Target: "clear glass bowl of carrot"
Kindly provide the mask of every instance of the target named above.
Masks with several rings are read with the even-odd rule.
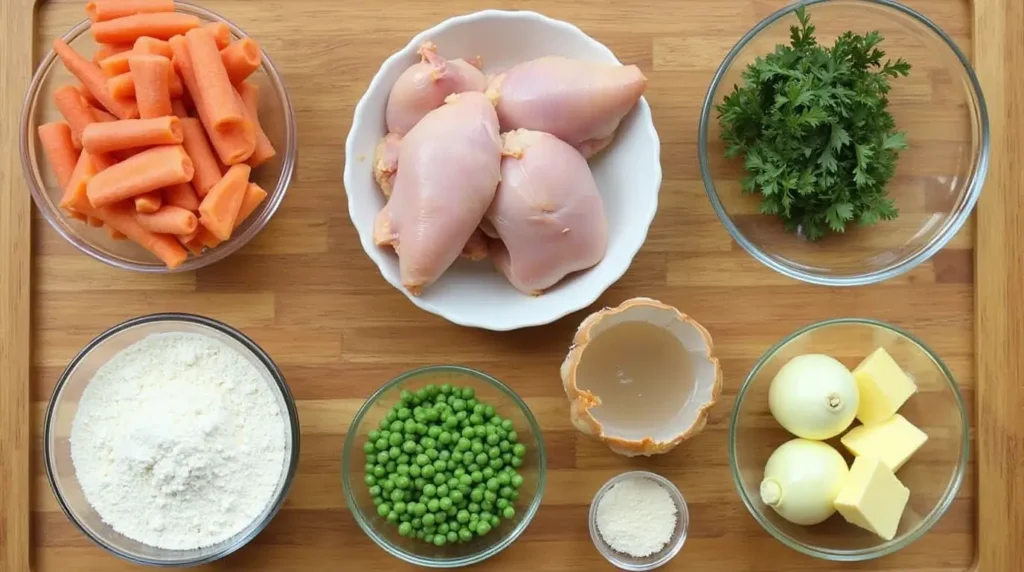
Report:
[[[78,250],[109,265],[128,270],[155,273],[190,271],[218,262],[244,246],[266,226],[284,198],[296,164],[297,143],[294,111],[280,76],[267,54],[254,43],[245,47],[258,53],[258,67],[241,82],[231,78],[240,111],[256,114],[256,136],[274,149],[270,156],[225,167],[224,148],[216,137],[202,139],[209,153],[190,145],[189,132],[211,133],[198,118],[167,120],[158,96],[153,104],[148,97],[133,98],[134,85],[129,64],[146,73],[145,58],[165,54],[175,42],[141,39],[132,50],[95,41],[92,19],[86,18],[60,39],[88,62],[105,73],[106,86],[116,101],[99,101],[85,82],[67,70],[58,51],[51,49],[40,62],[29,87],[20,123],[20,146],[23,169],[34,202],[50,225]],[[248,35],[224,17],[187,2],[165,0],[175,13],[139,15],[141,26],[160,16],[162,25],[197,18],[215,40],[217,49],[239,46]],[[88,179],[99,178],[95,189],[104,191],[102,213],[108,218],[85,216],[62,207],[69,195],[68,186],[80,185],[80,197],[87,196],[80,172],[76,180],[69,162],[73,157]],[[171,116],[201,115],[171,49],[171,69],[177,72],[167,83],[174,105]],[[70,119],[82,101],[97,123],[139,116],[132,104],[141,108],[146,125],[96,126],[87,131]],[[126,32],[120,24],[110,25],[113,14],[99,17],[105,22],[99,38],[116,39]],[[140,195],[132,195],[131,178],[155,185],[160,177],[168,185]],[[141,141],[154,141],[154,145],[106,152],[108,147],[124,147],[133,137]],[[92,149],[93,164],[82,167],[78,148]],[[245,189],[239,210],[232,210],[239,184]],[[67,108],[71,86],[83,96]],[[75,150],[52,143],[73,138]],[[125,234],[119,222],[138,233],[126,240]],[[135,170],[124,177],[128,161]],[[176,183],[177,177],[188,177],[190,182]],[[219,216],[221,212],[238,212],[235,216]],[[131,109],[116,107],[129,100]],[[240,71],[227,66],[228,76]],[[174,206],[194,214],[162,207]],[[191,235],[179,233],[194,227]],[[173,142],[184,136],[180,147]]]

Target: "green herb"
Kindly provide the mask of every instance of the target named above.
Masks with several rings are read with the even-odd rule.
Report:
[[[871,225],[881,220],[896,219],[898,212],[884,189],[893,174],[899,151],[907,148],[905,133],[895,130],[895,122],[887,109],[890,78],[909,75],[910,64],[902,59],[882,61],[886,53],[878,48],[884,38],[876,31],[861,36],[846,31],[830,48],[817,44],[809,17],[802,6],[795,12],[800,26],[791,26],[791,45],[777,45],[773,53],[758,58],[743,71],[744,85],[733,90],[717,108],[728,159],[742,155],[747,176],[742,181],[743,192],[761,194],[760,212],[781,217],[790,232],[798,232],[813,241],[821,238],[829,232],[843,233],[849,224]]]

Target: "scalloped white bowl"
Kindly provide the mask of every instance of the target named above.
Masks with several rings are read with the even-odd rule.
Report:
[[[386,59],[356,107],[352,127],[347,139],[344,180],[350,215],[366,254],[375,262],[387,282],[404,293],[418,307],[460,325],[502,331],[547,324],[593,303],[601,294],[624,274],[644,242],[656,211],[661,180],[660,143],[647,102],[643,97],[621,123],[615,140],[607,150],[591,161],[591,168],[603,198],[608,221],[609,243],[605,258],[593,268],[572,275],[539,297],[526,296],[513,288],[488,260],[476,263],[460,260],[419,297],[413,297],[401,285],[397,256],[390,247],[378,247],[372,240],[373,219],[386,202],[371,176],[374,148],[386,132],[384,117],[387,99],[393,84],[406,68],[419,60],[415,50],[427,39],[436,43],[442,55],[449,58],[482,56],[485,73],[494,73],[543,55],[556,55],[585,60],[619,63],[612,51],[574,26],[533,12],[488,10],[451,18],[417,35],[400,51]]]

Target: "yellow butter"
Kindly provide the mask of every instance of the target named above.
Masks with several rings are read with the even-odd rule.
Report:
[[[886,540],[892,540],[895,536],[910,493],[909,489],[903,485],[888,467],[875,457],[863,456],[855,459],[848,476],[834,503],[835,508],[848,522],[874,533]]]
[[[860,363],[852,372],[856,380],[859,392],[859,404],[856,418],[867,425],[881,422],[891,418],[917,389],[915,384],[884,348],[879,347]]]
[[[897,414],[887,420],[873,425],[861,425],[854,428],[841,437],[842,444],[855,456],[871,456],[877,458],[895,473],[927,442],[928,436],[901,415]]]

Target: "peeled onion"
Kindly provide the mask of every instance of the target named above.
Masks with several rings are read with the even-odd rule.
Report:
[[[839,435],[852,424],[859,406],[859,394],[855,378],[843,364],[831,357],[820,354],[807,354],[793,358],[781,368],[772,381],[769,390],[769,408],[774,418],[788,431],[798,437],[815,440],[825,440]]]
[[[849,472],[849,468],[841,454],[832,447],[822,442],[797,438],[783,444],[772,453],[765,466],[764,478],[760,485],[761,500],[787,521],[798,525],[809,526],[823,522],[835,513],[834,503]]]

